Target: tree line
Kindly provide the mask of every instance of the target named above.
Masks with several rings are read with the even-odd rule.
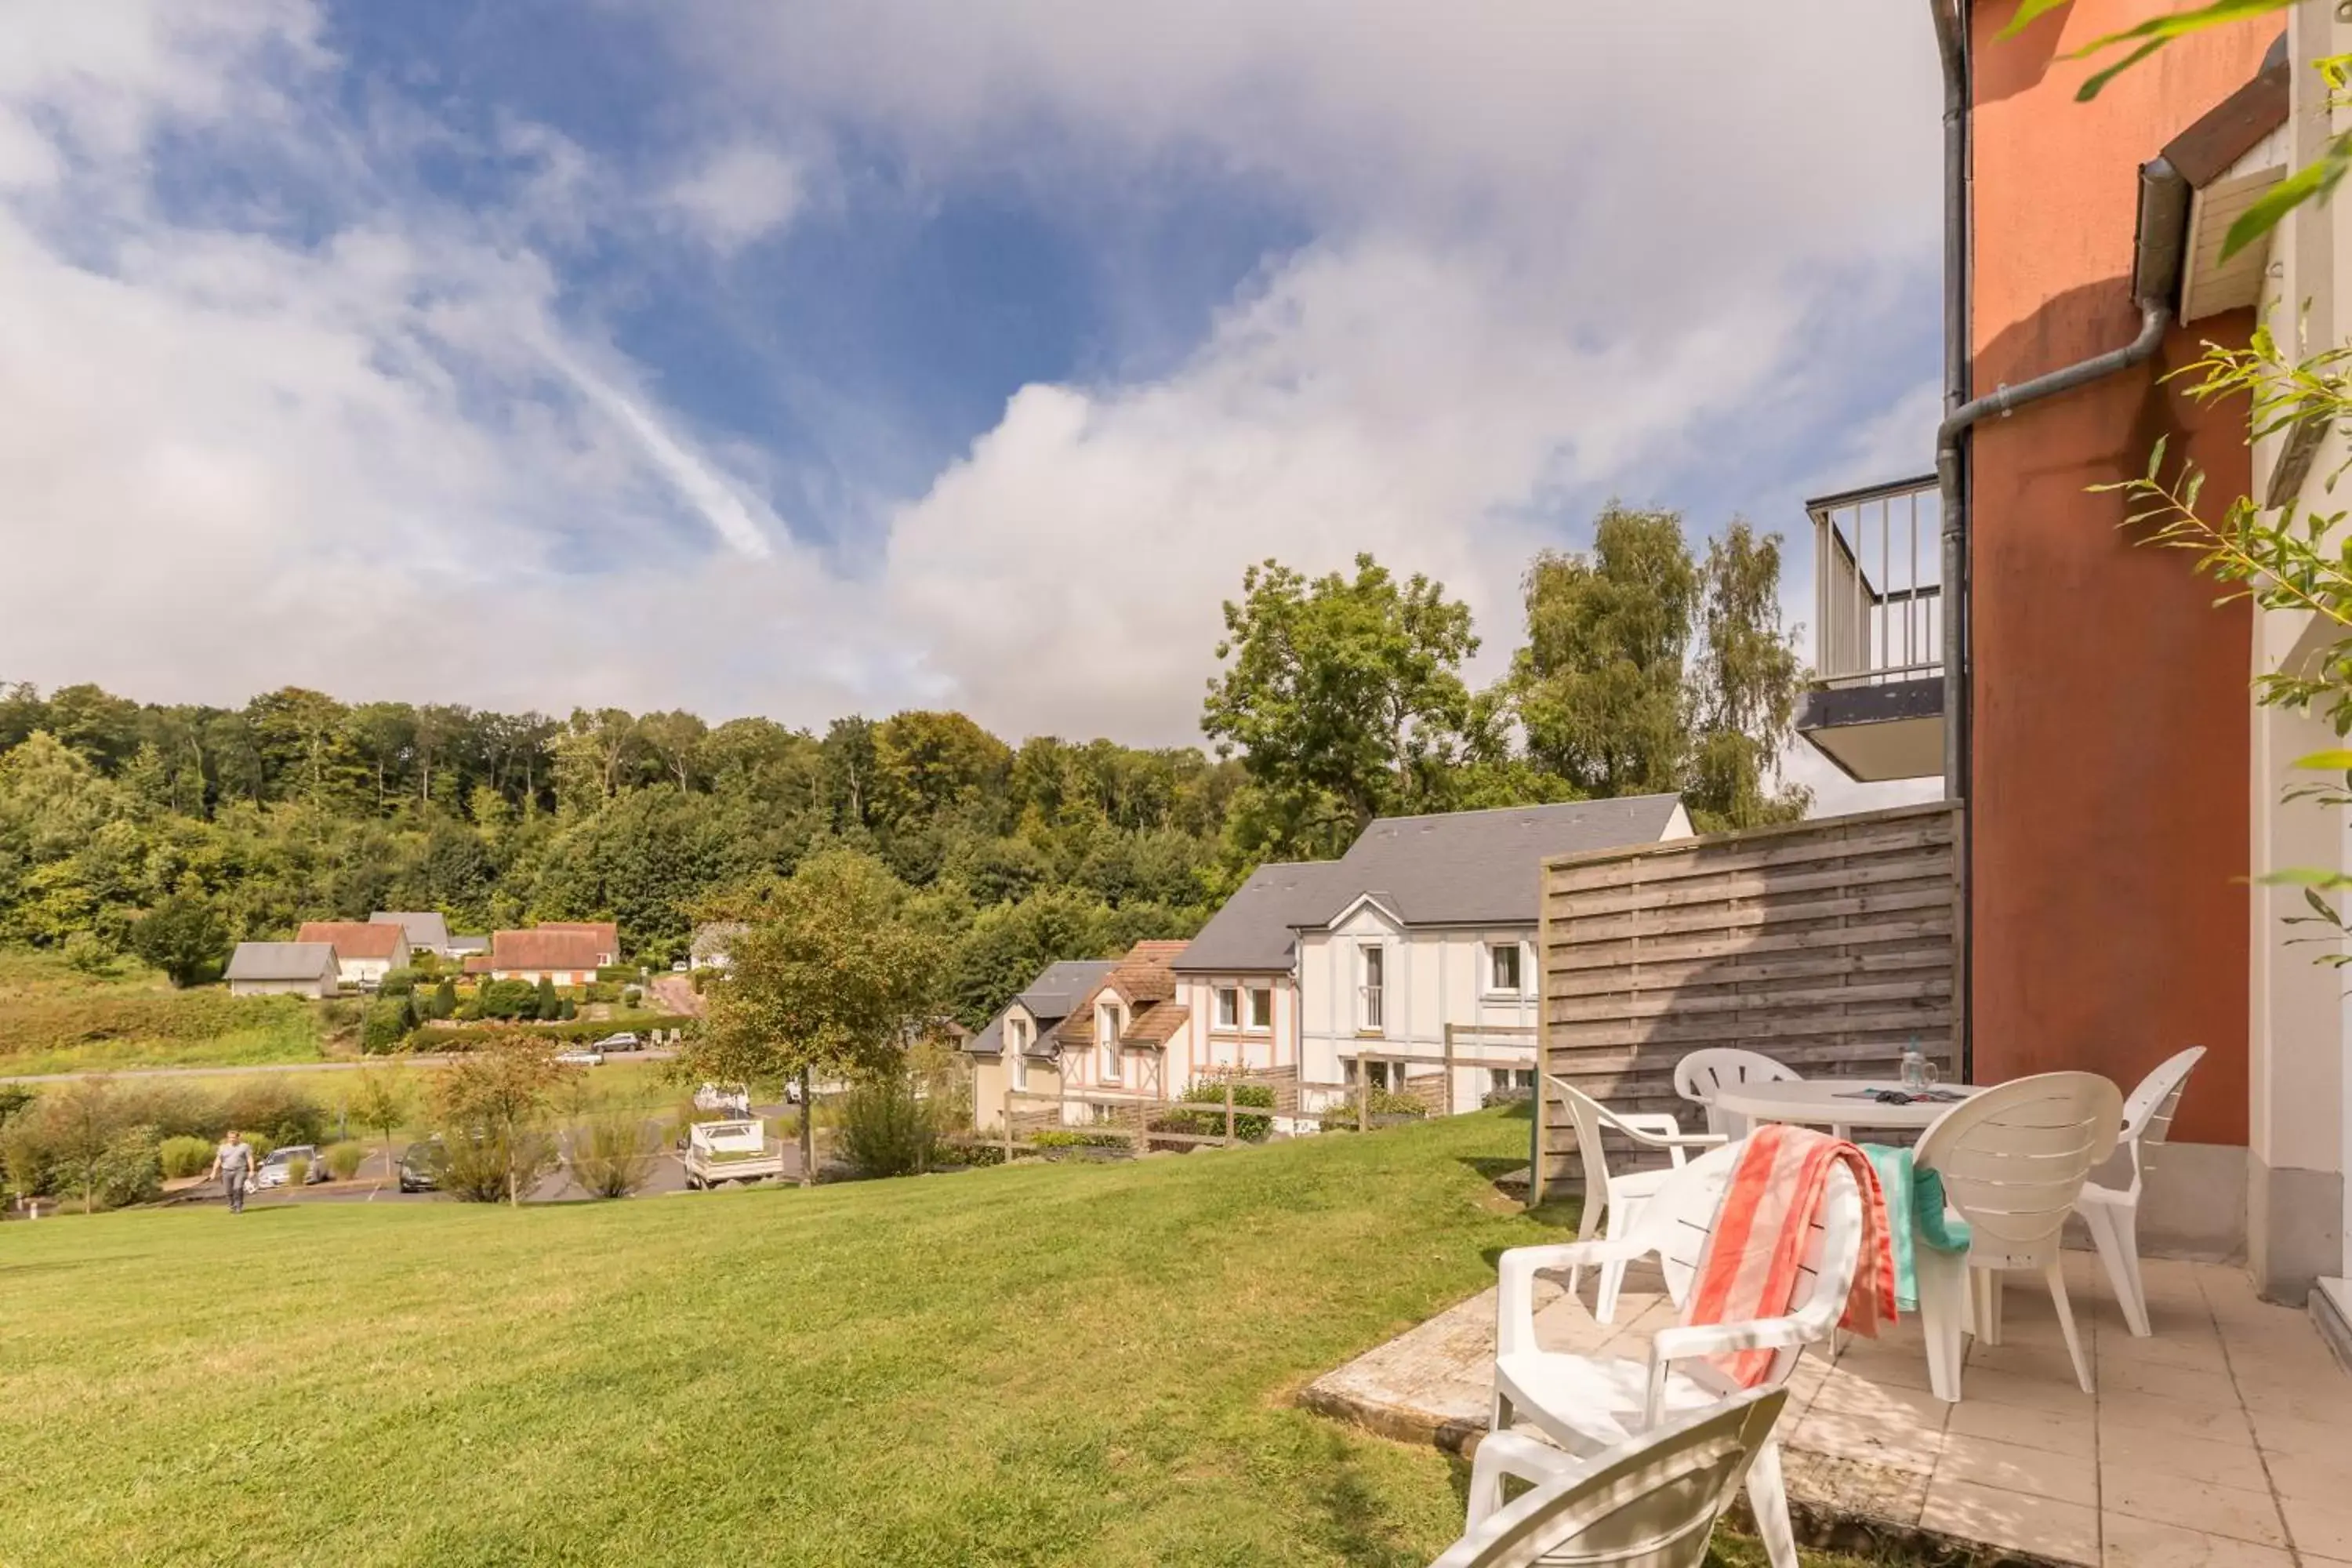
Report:
[[[1192,931],[1261,859],[1338,854],[1371,816],[1681,789],[1702,826],[1742,826],[1801,816],[1805,795],[1775,781],[1799,675],[1778,611],[1779,540],[1736,522],[1696,555],[1677,514],[1609,507],[1589,552],[1539,554],[1523,581],[1526,639],[1501,681],[1473,690],[1462,670],[1479,645],[1467,607],[1420,575],[1400,581],[1373,560],[1315,580],[1270,561],[1246,573],[1202,707],[1209,751],[1034,736],[1013,745],[953,710],[842,717],[818,733],[750,716],[713,724],[692,713],[576,710],[564,718],[394,701],[353,703],[289,687],[232,708],[144,703],[90,686],[0,686],[0,940],[110,953],[161,908],[203,942],[288,937],[303,919],[363,919],[373,909],[440,909],[463,931],[558,919],[616,919],[629,952],[659,963],[682,955],[699,920],[750,914],[803,861],[830,849],[865,856],[908,892],[914,917],[951,938],[939,973],[945,1005],[968,1023],[981,1022],[1045,963]]]

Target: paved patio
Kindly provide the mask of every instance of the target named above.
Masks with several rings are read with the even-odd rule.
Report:
[[[2352,1383],[2303,1313],[2261,1302],[2238,1268],[2152,1259],[2145,1264],[2155,1337],[2132,1339],[2094,1257],[2070,1253],[2067,1276],[2079,1323],[2093,1343],[2098,1394],[2077,1388],[2047,1295],[2037,1280],[2013,1278],[2006,1295],[2003,1344],[1970,1346],[1961,1403],[1949,1406],[1932,1396],[1915,1321],[1878,1342],[1853,1340],[1834,1361],[1810,1352],[1797,1373],[1780,1430],[1801,1533],[1849,1547],[1906,1544],[1936,1552],[1962,1547],[1987,1560],[2159,1568],[2193,1564],[2352,1566]],[[1490,1289],[1327,1375],[1303,1393],[1303,1404],[1394,1437],[1467,1451],[1486,1424],[1496,1300]],[[1538,1332],[1556,1349],[1636,1355],[1672,1313],[1654,1276],[1630,1275],[1615,1327],[1597,1325],[1583,1305],[1559,1295],[1539,1311]]]

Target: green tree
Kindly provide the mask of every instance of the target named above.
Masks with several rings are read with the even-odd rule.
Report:
[[[386,1176],[395,1168],[391,1145],[394,1135],[415,1113],[415,1095],[410,1080],[402,1073],[372,1068],[360,1071],[350,1102],[351,1115],[361,1126],[378,1134],[383,1147]]]
[[[704,721],[688,711],[651,712],[636,721],[638,732],[646,747],[682,793],[692,788],[702,773],[702,748],[709,733]]]
[[[901,823],[915,819],[928,819],[978,800],[984,794],[999,793],[1012,764],[1013,753],[1002,742],[961,713],[913,710],[898,713],[874,728],[873,740],[876,781],[881,813],[886,820]]]
[[[452,1159],[480,1157],[496,1168],[504,1199],[512,1206],[553,1166],[557,1151],[543,1124],[555,1092],[576,1074],[555,1061],[546,1037],[523,1031],[509,1031],[491,1037],[443,1071],[434,1087],[434,1105]]]
[[[756,922],[731,944],[730,972],[709,988],[706,1028],[684,1053],[688,1075],[745,1083],[799,1080],[806,1106],[815,1075],[864,1075],[887,1068],[933,1009],[945,944],[910,918],[906,889],[872,857],[838,848],[813,856],[774,890]],[[802,1117],[802,1182],[814,1179],[813,1117]]]
[[[537,983],[536,998],[532,1016],[541,1020],[552,1021],[561,1017],[562,1000],[551,977],[543,974]]]
[[[184,988],[197,984],[226,956],[228,933],[215,907],[200,897],[178,893],[164,900],[130,928],[131,950],[152,966],[163,972],[174,986]]]
[[[1704,585],[1699,651],[1693,684],[1694,747],[1683,788],[1698,827],[1743,828],[1801,819],[1811,802],[1810,790],[1779,781],[1779,763],[1792,736],[1795,707],[1803,675],[1791,634],[1783,631],[1780,607],[1781,542],[1779,534],[1758,535],[1744,520],[1738,520],[1710,542],[1701,575]]]
[[[443,978],[432,992],[428,1014],[429,1018],[436,1021],[448,1019],[455,1014],[457,1007],[457,992],[454,979]]]
[[[1467,606],[1445,598],[1442,585],[1418,574],[1402,584],[1369,555],[1358,555],[1353,579],[1334,573],[1312,581],[1273,560],[1247,569],[1243,600],[1223,605],[1227,634],[1215,651],[1229,666],[1210,686],[1202,725],[1224,756],[1238,749],[1248,776],[1281,806],[1273,817],[1282,836],[1267,848],[1285,854],[1332,852],[1382,812],[1418,809],[1431,801],[1436,776],[1474,743],[1475,706],[1458,669],[1478,646]]]
[[[1588,795],[1603,797],[1667,791],[1678,786],[1689,744],[1684,664],[1702,590],[1677,512],[1633,510],[1612,502],[1596,521],[1591,555],[1545,551],[1531,563],[1523,583],[1528,643],[1516,655],[1510,682],[1532,760]]]

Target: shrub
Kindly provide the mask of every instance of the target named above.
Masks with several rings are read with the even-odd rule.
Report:
[[[635,1194],[650,1181],[658,1159],[658,1133],[635,1111],[608,1110],[591,1117],[573,1131],[571,1162],[574,1178],[584,1190],[600,1198],[618,1198]]]
[[[561,1001],[558,1016],[561,1021],[569,1021],[576,1019],[578,1013],[577,1004],[568,996]]]
[[[595,981],[618,984],[635,981],[639,976],[635,965],[603,965],[595,971]]]
[[[159,1196],[162,1174],[157,1137],[152,1128],[132,1127],[110,1141],[93,1169],[93,1194],[99,1206],[110,1208],[152,1201]]]
[[[76,972],[93,976],[103,976],[112,972],[117,955],[112,945],[93,931],[77,931],[67,938],[62,950],[64,960]]]
[[[366,1150],[356,1141],[343,1141],[331,1145],[323,1152],[322,1157],[331,1179],[338,1181],[348,1181],[355,1176],[364,1161]]]
[[[161,1138],[193,1137],[215,1144],[225,1129],[221,1099],[187,1082],[133,1079],[120,1085],[116,1089],[125,1124],[153,1126]]]
[[[404,967],[389,970],[377,986],[377,994],[382,997],[406,997],[415,990],[417,977],[415,969]]]
[[[942,1142],[939,1150],[939,1159],[941,1165],[957,1164],[972,1167],[990,1167],[1004,1163],[1004,1150],[1001,1142],[989,1142],[977,1139],[957,1139]]]
[[[219,1110],[224,1131],[234,1128],[247,1134],[249,1141],[258,1142],[257,1134],[269,1140],[269,1147],[293,1143],[322,1142],[327,1121],[322,1108],[299,1089],[274,1076],[248,1080],[235,1087],[224,1097]]]
[[[382,997],[369,1005],[362,1032],[361,1049],[366,1054],[386,1054],[398,1049],[415,1025],[411,996],[404,994],[395,997]]]
[[[296,1156],[287,1163],[287,1184],[297,1189],[308,1184],[312,1162],[306,1156]]]
[[[590,1003],[615,1003],[619,1001],[622,988],[614,984],[592,983],[583,989],[584,999]]]
[[[856,1085],[841,1099],[839,1130],[840,1148],[858,1174],[868,1177],[887,1177],[919,1173],[934,1164],[939,1135],[935,1110],[918,1095],[913,1079],[904,1072],[886,1070]]]
[[[456,986],[451,980],[445,978],[430,993],[424,1010],[425,1017],[431,1019],[446,1019],[455,1014],[457,1005]]]
[[[635,985],[630,985],[624,988],[621,998],[623,1005],[631,1007],[638,1006],[642,1001],[644,993],[642,989]]]
[[[195,1136],[177,1135],[163,1139],[159,1145],[159,1158],[163,1176],[171,1179],[184,1179],[202,1176],[209,1170],[216,1147],[211,1140]]]
[[[1366,1108],[1370,1115],[1381,1116],[1427,1117],[1429,1110],[1427,1104],[1412,1094],[1374,1088],[1368,1095]]]
[[[1116,1132],[1065,1129],[1046,1129],[1032,1135],[1028,1141],[1032,1147],[1042,1149],[1093,1148],[1132,1148],[1132,1141],[1128,1135]]]
[[[1150,1130],[1222,1138],[1226,1131],[1224,1108],[1226,1084],[1210,1079],[1190,1086],[1180,1098],[1183,1102],[1214,1105],[1213,1111],[1171,1113],[1154,1121]],[[1269,1085],[1243,1083],[1233,1085],[1233,1102],[1238,1107],[1253,1107],[1271,1110],[1277,1105],[1275,1091]],[[1236,1114],[1234,1118],[1234,1135],[1242,1142],[1263,1142],[1272,1132],[1273,1118],[1266,1115]]]
[[[520,1129],[511,1133],[490,1130],[470,1132],[451,1127],[441,1131],[440,1189],[459,1201],[493,1204],[508,1202],[510,1168],[516,1190],[526,1196],[559,1163],[555,1142],[535,1129]]]
[[[227,929],[214,908],[201,898],[175,894],[164,900],[130,928],[131,947],[148,963],[164,972],[175,987],[186,988],[206,976],[227,956],[229,946]]]
[[[420,978],[432,976],[440,973],[442,960],[439,954],[426,948],[412,953],[412,966]]]

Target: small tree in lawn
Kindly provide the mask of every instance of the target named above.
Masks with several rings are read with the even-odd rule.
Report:
[[[362,1127],[378,1134],[383,1149],[387,1174],[394,1169],[392,1141],[394,1131],[407,1121],[416,1107],[412,1086],[404,1075],[370,1069],[362,1071],[350,1102],[351,1114]]]
[[[43,1106],[50,1147],[57,1163],[68,1172],[73,1184],[80,1190],[84,1214],[93,1212],[96,1194],[109,1149],[125,1130],[121,1106],[109,1080],[103,1077],[79,1078]]]
[[[560,1018],[562,1002],[551,976],[542,974],[538,983],[534,1016],[541,1020],[551,1021]]]
[[[452,1157],[468,1157],[477,1147],[501,1168],[499,1185],[509,1204],[519,1205],[521,1193],[554,1166],[557,1150],[541,1125],[557,1089],[576,1075],[555,1061],[547,1038],[519,1029],[496,1035],[446,1070],[434,1088],[435,1105]]]
[[[175,987],[183,988],[195,984],[226,954],[227,931],[212,905],[200,898],[184,894],[168,897],[130,928],[131,949],[144,961],[165,973]]]
[[[453,980],[444,977],[432,993],[427,1016],[436,1021],[449,1019],[455,1013],[457,1004],[456,984]]]
[[[940,940],[908,919],[906,889],[876,858],[841,848],[813,856],[782,884],[760,920],[733,943],[731,971],[709,986],[707,1027],[685,1050],[688,1074],[724,1082],[798,1080],[802,1089],[801,1183],[814,1180],[813,1080],[818,1074],[865,1074],[894,1065],[908,1032],[929,1016],[945,952]]]

